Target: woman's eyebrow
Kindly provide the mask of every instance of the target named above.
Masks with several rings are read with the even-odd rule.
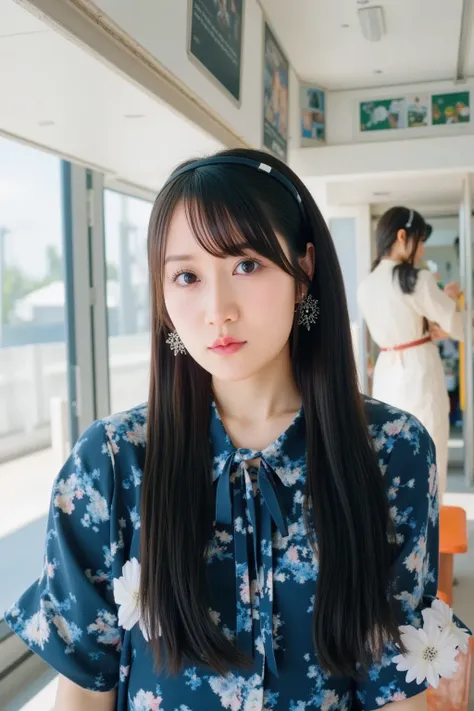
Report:
[[[169,255],[165,260],[165,265],[171,262],[182,261],[190,261],[194,258],[193,257],[192,255]]]

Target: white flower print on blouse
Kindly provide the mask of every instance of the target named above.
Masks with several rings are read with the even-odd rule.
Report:
[[[436,599],[432,604],[430,609],[426,610],[424,617],[428,613],[441,629],[449,629],[449,630],[459,649],[463,653],[467,653],[469,644],[470,635],[466,629],[457,626],[453,619],[453,610],[446,603],[441,600]]]
[[[130,630],[138,623],[144,637],[147,642],[150,638],[148,630],[140,613],[139,600],[140,574],[141,570],[139,562],[135,557],[123,565],[121,578],[113,578],[113,588],[115,601],[119,605],[118,616],[119,625],[126,630]]]
[[[422,684],[425,680],[436,689],[441,678],[451,679],[459,667],[456,658],[461,648],[467,650],[467,640],[457,632],[454,636],[452,625],[452,612],[449,607],[440,601],[434,601],[431,607],[422,611],[424,626],[418,629],[411,625],[400,627],[402,642],[407,650],[406,654],[397,655],[393,659],[393,663],[397,664],[397,670],[407,672],[405,682],[409,683],[415,680],[417,684]]]
[[[27,620],[24,627],[24,638],[30,643],[37,645],[43,650],[50,637],[50,627],[42,606],[40,610]]]

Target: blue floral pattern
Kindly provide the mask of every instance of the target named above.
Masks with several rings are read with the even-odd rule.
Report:
[[[94,423],[79,440],[55,482],[51,502],[43,574],[5,615],[6,621],[28,646],[59,672],[81,686],[93,690],[118,689],[117,711],[190,711],[228,709],[232,711],[330,711],[369,710],[416,695],[425,688],[407,683],[392,661],[399,651],[390,644],[363,680],[331,677],[322,671],[312,644],[311,629],[318,564],[304,532],[303,513],[306,465],[305,419],[302,412],[278,440],[262,452],[234,448],[213,405],[211,429],[216,497],[216,524],[206,554],[209,577],[209,614],[225,635],[253,658],[253,667],[220,677],[204,666],[185,666],[177,677],[157,676],[147,642],[137,624],[130,629],[121,629],[112,587],[127,562],[140,556],[140,501],[146,442],[146,405]],[[437,591],[438,541],[437,475],[433,443],[417,419],[366,397],[365,404],[370,433],[382,475],[386,478],[398,550],[395,591],[399,624],[420,626],[422,607],[430,604]],[[258,471],[248,464],[257,457],[262,461]]]

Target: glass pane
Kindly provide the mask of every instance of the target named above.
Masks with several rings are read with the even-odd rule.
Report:
[[[356,233],[356,219],[352,217],[346,218],[334,218],[330,220],[330,228],[331,234],[337,253],[343,276],[351,324],[357,321],[358,308],[357,303],[357,256]]]
[[[152,206],[149,202],[106,189],[104,196],[106,257],[107,267],[107,308],[108,314],[111,409],[115,412],[127,409],[147,400],[148,395],[150,346],[149,337],[149,294],[147,260],[147,232]]]
[[[65,335],[65,296],[63,267],[60,162],[58,158],[0,137],[0,492],[0,614],[39,572],[38,561],[42,560],[46,514],[53,480],[58,468],[56,461],[58,453],[52,446],[51,412],[62,412],[63,422],[67,421],[67,369]]]

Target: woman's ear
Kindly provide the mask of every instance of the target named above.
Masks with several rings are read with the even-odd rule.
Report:
[[[397,233],[397,241],[401,246],[405,247],[407,242],[407,233],[405,229],[399,229]]]
[[[311,282],[314,274],[315,264],[315,252],[314,245],[309,242],[306,246],[306,253],[304,257],[299,258],[299,264],[306,274]]]

